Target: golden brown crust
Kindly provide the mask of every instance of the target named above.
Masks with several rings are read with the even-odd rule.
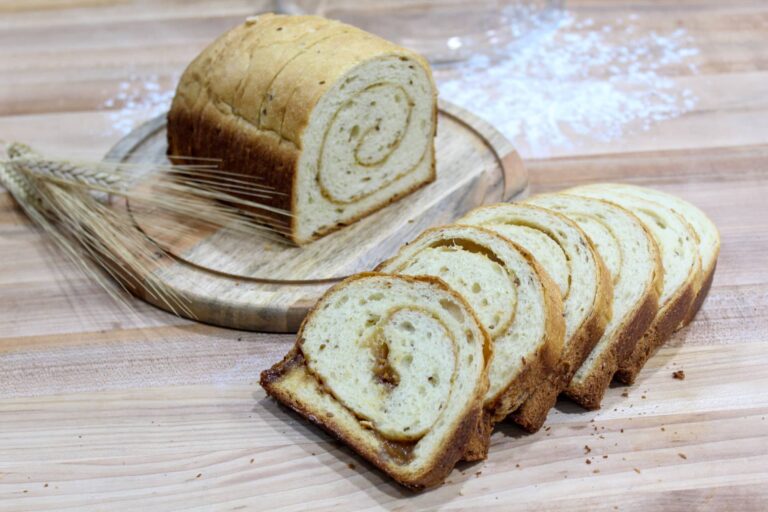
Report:
[[[638,219],[638,223],[643,229],[650,244],[655,264],[653,278],[648,282],[640,303],[633,313],[614,334],[614,338],[609,343],[610,348],[604,351],[592,365],[592,371],[578,383],[573,380],[565,391],[566,396],[585,408],[591,410],[599,409],[604,394],[620,365],[629,358],[643,335],[651,326],[659,308],[659,301],[663,284],[663,267],[660,253],[651,233]]]
[[[603,352],[594,364],[595,370],[579,383],[572,381],[565,392],[568,397],[583,407],[590,410],[599,409],[603,396],[619,366],[620,362],[625,360],[631,353],[638,342],[651,324],[658,310],[658,292],[652,287],[646,293],[642,303],[617,334],[617,342],[611,344],[611,348]]]
[[[694,300],[688,313],[681,326],[685,326],[691,322],[701,307],[708,294],[712,284],[717,264],[716,258],[715,261],[705,276],[704,280]]]
[[[409,489],[419,490],[439,484],[444,480],[464,453],[466,446],[476,434],[477,427],[482,415],[482,402],[488,386],[488,365],[492,352],[490,339],[473,310],[461,296],[440,279],[428,276],[418,277],[396,276],[400,279],[415,282],[427,282],[437,285],[465,307],[473,317],[483,338],[483,351],[486,363],[481,379],[481,383],[477,386],[475,396],[449,438],[443,441],[444,449],[430,466],[428,470],[412,479],[405,480],[387,464],[380,453],[357,441],[355,437],[342,428],[338,428],[332,417],[317,414],[310,404],[306,404],[290,392],[281,388],[279,384],[290,372],[300,370],[315,380],[314,376],[306,369],[306,363],[299,347],[305,325],[317,309],[322,300],[315,305],[305,318],[297,334],[297,342],[281,361],[261,374],[260,383],[268,394],[347,444],[369,462]],[[326,294],[343,287],[352,281],[372,276],[384,276],[388,274],[369,272],[353,276],[333,286]]]
[[[690,309],[695,297],[694,286],[695,279],[689,279],[688,283],[683,287],[657,315],[652,325],[637,344],[631,355],[619,365],[619,368],[615,375],[615,379],[622,383],[630,385],[634,383],[638,374],[647,361],[664,342],[668,339],[685,317]]]
[[[612,300],[612,284],[608,270],[593,245],[589,241],[588,246],[598,267],[598,284],[590,315],[567,343],[559,362],[560,371],[555,373],[553,378],[546,381],[515,411],[510,415],[510,419],[531,433],[537,432],[543,425],[550,409],[554,406],[560,393],[565,390],[577,370],[586,359],[602,336],[611,316]]]

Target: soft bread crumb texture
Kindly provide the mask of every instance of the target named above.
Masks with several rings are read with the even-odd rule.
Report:
[[[404,484],[417,487],[433,484],[442,479],[461,455],[464,444],[477,422],[487,385],[486,363],[490,355],[490,342],[472,310],[461,297],[439,280],[365,273],[347,280],[329,290],[306,319],[298,336],[295,352],[304,361],[292,368],[284,361],[262,375],[262,385],[274,396],[341,437],[365,457]]]

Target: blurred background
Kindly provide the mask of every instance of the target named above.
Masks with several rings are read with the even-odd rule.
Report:
[[[694,79],[702,63],[695,32],[705,29],[691,12],[673,2],[655,10],[603,2],[548,0],[475,1],[443,0],[218,0],[1,0],[0,11],[0,136],[40,141],[36,133],[34,113],[62,110],[60,137],[41,148],[61,154],[93,151],[88,157],[101,158],[105,149],[140,123],[167,111],[177,79],[190,60],[215,37],[258,12],[316,13],[349,22],[417,50],[430,58],[442,97],[484,117],[510,138],[524,158],[547,158],[579,151],[602,152],[655,145],[664,138],[664,122],[676,119],[708,99]],[[94,141],[83,149],[83,140]]]

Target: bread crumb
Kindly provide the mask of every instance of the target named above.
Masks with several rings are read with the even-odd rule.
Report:
[[[678,456],[683,459],[686,460],[687,460],[687,456],[683,453],[678,453]]]
[[[253,464],[255,460],[253,457],[251,460],[250,458],[250,464]]]
[[[627,391],[623,391],[625,392],[622,392],[621,396],[623,397],[627,397],[629,396]]]
[[[202,473],[198,473],[195,478],[200,478],[202,477]]]
[[[591,472],[594,474],[596,474],[600,473],[600,470],[599,469],[595,469]]]
[[[590,459],[586,459],[585,462],[588,466],[589,465],[592,463]]]
[[[602,457],[603,459],[607,459],[608,457],[608,455],[603,455]]]
[[[477,471],[475,474],[476,477],[479,477],[482,473],[482,471]]]
[[[586,446],[585,444],[584,449],[585,454],[589,454],[592,450],[591,449],[587,444]]]
[[[520,468],[520,464],[518,464],[520,463],[516,464],[515,468],[516,466],[516,468]]]
[[[682,370],[678,370],[672,373],[673,377],[673,378],[679,380],[684,380],[685,378],[685,372]]]
[[[633,468],[633,469],[637,474],[641,474],[641,473],[640,469],[636,468]]]
[[[620,430],[621,433],[624,433],[624,429],[622,427]]]
[[[350,462],[350,463],[347,464],[348,468],[352,470],[355,470],[356,468],[355,464]]]

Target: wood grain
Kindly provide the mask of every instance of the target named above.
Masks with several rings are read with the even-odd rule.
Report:
[[[668,76],[682,86],[693,88],[702,100],[692,112],[611,144],[590,142],[559,150],[550,160],[528,161],[532,193],[595,181],[629,181],[676,193],[700,206],[715,220],[722,233],[722,252],[710,295],[696,319],[651,359],[634,387],[610,389],[602,410],[588,414],[561,401],[543,431],[531,437],[508,425],[495,432],[488,462],[455,469],[447,485],[419,496],[405,493],[331,439],[266,399],[256,382],[258,372],[277,361],[294,340],[291,336],[252,333],[211,327],[181,320],[136,300],[131,312],[117,305],[52,251],[2,192],[0,198],[0,510],[420,510],[451,509],[579,511],[719,510],[762,511],[768,498],[768,230],[768,115],[768,9],[763,2],[663,1],[610,2],[603,0],[568,0],[568,8],[599,22],[636,12],[640,29],[663,31],[683,26],[697,41],[699,74],[673,69]],[[3,2],[0,35],[0,140],[23,140],[51,154],[100,158],[120,137],[102,103],[133,73],[156,73],[165,85],[215,35],[260,8],[257,1],[116,2],[93,8],[77,2]],[[685,381],[671,378],[678,369],[685,370]]]

